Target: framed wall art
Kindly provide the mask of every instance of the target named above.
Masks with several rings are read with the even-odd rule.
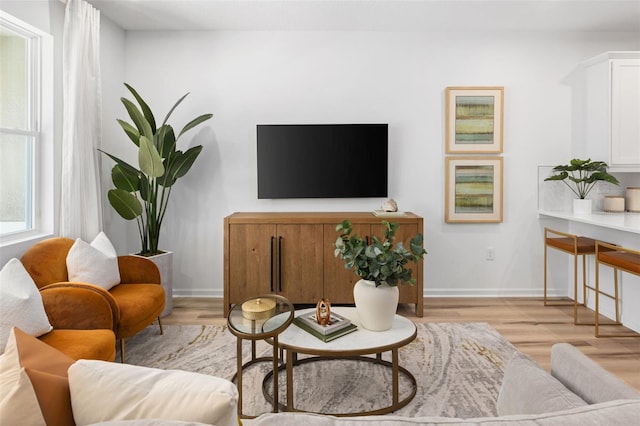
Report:
[[[503,216],[503,158],[492,156],[476,156],[470,157],[445,157],[445,223],[471,223],[475,222],[494,223],[502,222]]]
[[[501,153],[503,149],[503,101],[504,87],[447,87],[445,96],[446,112],[445,116],[446,122],[446,153],[450,154]]]

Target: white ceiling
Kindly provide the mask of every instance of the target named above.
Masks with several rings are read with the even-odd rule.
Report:
[[[640,0],[386,0],[87,0],[100,10],[102,14],[127,30],[341,30],[402,31],[609,31],[640,32]]]

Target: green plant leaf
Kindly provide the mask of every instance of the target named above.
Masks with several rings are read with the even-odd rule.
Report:
[[[169,111],[165,117],[163,121],[162,125],[165,125],[167,122],[169,118],[178,105],[191,93],[189,92],[188,92],[179,99],[173,106]]]
[[[144,115],[151,128],[153,134],[156,132],[156,125],[154,116],[151,110],[145,101],[141,97],[134,88],[124,82],[124,84],[127,88],[133,95],[136,99],[141,108]]]
[[[140,145],[139,144],[140,133],[139,132],[134,126],[127,122],[120,119],[117,119],[117,121],[126,133],[136,146]]]
[[[150,139],[145,136],[141,136],[140,141],[139,155],[138,158],[140,168],[144,174],[145,174],[149,177],[154,178],[161,177],[165,172],[161,157],[153,143]]]
[[[176,140],[173,128],[169,125],[163,125],[158,131],[156,135],[157,139],[156,146],[158,147],[160,155],[163,159],[170,157],[176,150]]]
[[[119,165],[127,172],[131,174],[137,174],[141,171],[137,169],[126,162],[112,155],[107,153],[100,149],[98,149],[98,151],[106,155],[116,162]]]
[[[213,114],[205,114],[196,118],[191,121],[186,125],[184,127],[181,131],[178,136],[178,138],[183,134],[189,130],[195,127],[201,123],[212,118]]]
[[[188,172],[199,155],[203,148],[202,145],[198,145],[189,149],[185,152],[175,161],[173,169],[172,174],[176,179],[184,176]]]
[[[143,210],[141,204],[137,198],[131,193],[121,189],[113,189],[108,191],[108,199],[111,205],[120,216],[127,220],[131,220],[141,215]]]
[[[130,117],[136,126],[140,134],[146,137],[151,140],[153,139],[153,131],[150,124],[134,103],[129,100],[125,98],[121,98],[121,100],[127,110]]]
[[[118,164],[116,164],[112,169],[111,177],[115,187],[124,190],[128,192],[134,192],[138,191],[140,183],[139,173],[132,173],[127,169]]]
[[[140,178],[139,190],[141,198],[147,203],[151,201],[150,199],[152,191],[151,190],[151,185],[146,175],[142,174]]]

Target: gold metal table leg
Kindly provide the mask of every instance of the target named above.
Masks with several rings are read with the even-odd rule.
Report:
[[[392,402],[393,406],[397,406],[399,401],[399,370],[398,349],[396,348],[392,350],[392,390],[393,400]]]
[[[236,375],[237,382],[237,386],[239,394],[239,398],[237,407],[238,409],[238,416],[241,417],[242,415],[242,402],[243,400],[242,389],[242,340],[240,337],[237,337],[237,377]]]
[[[287,400],[287,411],[293,411],[294,402],[293,387],[293,374],[294,354],[292,350],[288,349],[286,356],[286,378],[287,382],[286,386]]]
[[[278,336],[276,335],[273,339],[273,360],[272,364],[273,378],[273,412],[277,414],[279,405],[278,402],[278,387],[279,389],[278,382],[278,375],[279,377],[278,370],[279,359],[278,346]]]

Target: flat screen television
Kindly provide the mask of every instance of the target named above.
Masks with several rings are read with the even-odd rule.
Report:
[[[258,199],[307,198],[334,198],[387,197],[388,153],[388,124],[322,124],[284,125],[262,124],[257,126],[257,161]]]

